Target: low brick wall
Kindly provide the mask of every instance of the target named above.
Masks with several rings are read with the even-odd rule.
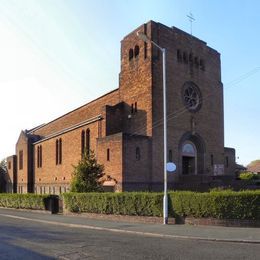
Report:
[[[190,218],[179,218],[178,219],[172,218],[168,218],[168,224],[177,224],[200,225],[223,226],[234,227],[260,227],[260,220],[236,220],[238,219],[231,220],[225,219],[203,218]],[[89,218],[95,219],[106,220],[127,222],[144,223],[150,223],[163,224],[163,218],[161,217],[137,216],[120,215],[106,214],[84,213],[73,213],[68,211],[64,211],[63,214]]]
[[[260,227],[260,220],[248,220],[228,219],[224,219],[204,218],[188,218],[188,217],[184,219],[180,219],[176,220],[176,223],[179,224],[201,225],[223,226],[232,227]]]
[[[151,223],[162,224],[163,222],[163,217],[159,217],[141,216],[119,215],[110,214],[106,214],[86,213],[73,213],[66,210],[62,212],[65,215],[76,216],[89,218],[103,220],[120,221],[125,222],[144,223]],[[175,218],[169,218],[168,220],[168,224],[176,224],[175,222]]]

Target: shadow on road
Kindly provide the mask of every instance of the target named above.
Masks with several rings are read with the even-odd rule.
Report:
[[[9,259],[8,260],[16,259],[37,260],[35,259],[39,260],[43,259],[47,260],[56,259],[52,257],[51,257],[41,254],[35,252],[29,249],[26,249],[18,245],[15,245],[11,243],[12,239],[9,237],[1,237],[0,250],[0,256],[1,260]]]

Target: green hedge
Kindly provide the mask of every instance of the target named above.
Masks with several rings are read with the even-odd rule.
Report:
[[[183,192],[177,192],[169,193],[170,201],[176,215],[179,216],[186,217],[186,216],[198,218],[209,217],[220,219],[260,219],[260,190],[255,191],[242,191],[238,192],[232,191],[218,191],[207,193]]]
[[[169,216],[182,217],[211,217],[221,219],[260,219],[260,191],[243,191],[239,192],[229,191],[219,191],[207,193],[187,192],[169,192]],[[63,196],[65,209],[72,212],[84,212],[110,214],[148,216],[163,216],[163,193],[133,192],[125,192],[123,193],[64,193]]]
[[[29,209],[45,210],[47,206],[49,197],[51,196],[47,195],[27,194],[15,194],[4,193],[0,194],[0,207],[14,208]]]
[[[85,212],[94,213],[113,214],[128,215],[151,216],[162,216],[162,200],[163,196],[161,193],[129,192],[122,193],[64,193],[63,196],[65,208],[69,211],[74,212]]]

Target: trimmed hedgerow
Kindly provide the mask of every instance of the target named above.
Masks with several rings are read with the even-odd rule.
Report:
[[[206,217],[210,217],[220,219],[260,219],[260,190],[252,191],[243,191],[237,192],[228,190],[226,191],[218,191],[207,193],[183,192],[175,192],[169,193],[170,200],[173,208],[176,215],[184,217],[188,216],[191,217],[197,217],[201,218]]]
[[[29,209],[45,210],[48,202],[47,202],[50,196],[48,195],[40,195],[28,193],[29,194],[13,194],[4,193],[0,194],[0,207],[14,208]]]
[[[63,196],[65,208],[69,211],[74,212],[85,212],[94,213],[113,214],[128,215],[151,216],[162,216],[162,201],[163,195],[160,193],[136,192],[126,192],[122,193],[64,193]]]
[[[243,191],[239,192],[229,191],[219,191],[207,193],[201,193],[185,191],[178,192],[169,192],[169,216],[182,217],[197,217],[201,218],[206,217],[210,217],[220,219],[260,219],[260,191]],[[163,193],[135,192],[125,192],[123,193],[64,193],[63,196],[65,209],[72,212],[84,212],[110,214],[148,216],[163,216]]]

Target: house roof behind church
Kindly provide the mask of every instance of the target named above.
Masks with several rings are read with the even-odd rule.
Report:
[[[251,172],[258,173],[260,173],[260,160],[256,160],[252,162],[247,166],[247,170]]]

